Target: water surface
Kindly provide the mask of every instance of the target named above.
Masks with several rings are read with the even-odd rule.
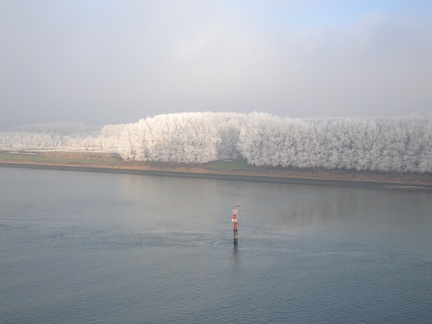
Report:
[[[432,317],[432,197],[430,193],[229,181],[115,174],[0,168],[0,323],[296,323],[300,322],[329,323],[383,322],[392,323],[428,323]],[[239,245],[235,248],[232,241],[231,209],[240,202]]]

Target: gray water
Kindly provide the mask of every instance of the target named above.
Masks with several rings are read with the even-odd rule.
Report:
[[[164,177],[0,168],[0,323],[7,323],[372,323],[432,323],[432,197],[431,193],[245,182]],[[231,210],[239,202],[240,208],[238,248],[234,247],[232,240]]]

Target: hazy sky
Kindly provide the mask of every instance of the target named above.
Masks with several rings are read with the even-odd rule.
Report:
[[[393,116],[415,113],[425,114],[432,111],[432,1],[424,0],[320,0],[207,0],[157,0],[153,1],[101,0],[0,0],[0,127],[31,123],[58,122],[81,122],[92,124],[135,122],[142,118],[163,113],[198,111],[268,112],[280,116],[302,117]]]

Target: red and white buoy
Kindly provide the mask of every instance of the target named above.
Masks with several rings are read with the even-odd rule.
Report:
[[[234,226],[233,231],[234,239],[234,243],[235,245],[238,244],[238,225],[239,213],[239,209],[240,205],[238,203],[236,207],[236,208],[232,210],[232,221]]]

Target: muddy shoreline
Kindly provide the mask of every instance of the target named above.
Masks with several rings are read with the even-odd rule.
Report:
[[[339,170],[293,170],[278,168],[268,168],[248,167],[244,169],[234,169],[230,170],[214,169],[205,165],[195,165],[167,163],[121,161],[108,154],[104,155],[88,153],[73,153],[66,156],[83,159],[82,161],[56,160],[52,157],[65,156],[63,155],[47,154],[53,160],[31,160],[35,157],[23,159],[17,158],[10,160],[0,156],[0,167],[69,171],[110,173],[178,177],[212,179],[257,182],[310,185],[356,187],[392,190],[407,190],[432,192],[432,175],[413,175],[381,174]]]

